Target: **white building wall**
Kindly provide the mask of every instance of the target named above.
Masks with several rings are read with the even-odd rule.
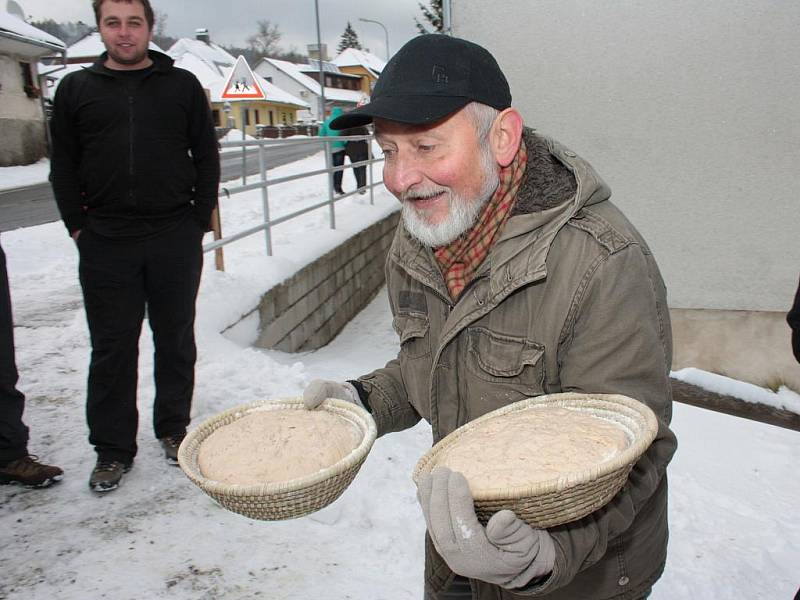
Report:
[[[303,110],[298,113],[298,118],[302,118],[306,114],[311,118],[315,120],[319,120],[319,97],[313,93],[294,79],[279,69],[265,61],[261,61],[254,70],[259,75],[266,78],[279,88],[288,93],[309,103],[310,107],[309,111]]]
[[[39,120],[43,118],[40,104],[38,99],[31,99],[24,93],[20,61],[31,62],[31,59],[25,59],[13,56],[0,55],[0,118],[7,119],[11,118],[22,120]],[[36,63],[32,62],[33,76],[36,82]]]
[[[35,60],[11,55],[0,55],[0,167],[27,164],[37,161],[45,155],[47,150],[43,111],[39,98],[29,98],[24,91],[20,65],[21,61],[31,63],[34,83],[38,80]]]
[[[623,2],[575,0],[505,0],[502,5],[464,0],[452,0],[453,34],[480,43],[494,54],[509,79],[515,104],[529,125],[562,141],[592,163],[612,188],[613,198],[645,236],[654,251],[668,285],[672,308],[702,308],[785,312],[792,302],[800,271],[800,187],[797,174],[800,155],[800,3],[795,0],[688,0]]]

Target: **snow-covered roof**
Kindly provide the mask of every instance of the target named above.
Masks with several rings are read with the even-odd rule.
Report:
[[[53,98],[57,88],[63,78],[69,74],[89,67],[93,64],[90,62],[76,63],[65,65],[58,63],[49,65],[45,65],[39,62],[38,70],[39,74],[52,81],[52,86],[48,85],[44,92],[47,97]]]
[[[361,66],[371,71],[378,77],[385,66],[385,62],[376,56],[366,51],[352,48],[347,48],[335,58],[331,61],[339,67],[346,66]]]
[[[21,19],[13,15],[6,12],[0,12],[0,36],[24,43],[46,48],[52,51],[62,51],[66,48],[66,44],[61,40],[50,34],[27,23]]]
[[[74,43],[67,48],[67,58],[74,58],[85,57],[90,58],[99,57],[106,49],[103,43],[99,32],[91,32]],[[157,51],[164,52],[161,48],[151,41],[149,45],[149,49]]]
[[[211,102],[226,102],[221,96],[233,65],[220,68],[221,74],[204,60],[192,53],[187,52],[175,60],[175,66],[192,72],[205,88],[209,90]],[[293,105],[303,108],[309,108],[309,104],[272,84],[256,73],[253,73],[258,83],[266,95],[266,101]]]
[[[318,96],[322,93],[318,82],[304,73],[303,70],[309,68],[309,65],[301,65],[277,59],[265,58],[264,60],[286,74]],[[357,104],[364,96],[363,92],[356,90],[346,90],[325,86],[325,96],[327,100],[345,102]]]
[[[185,55],[190,54],[206,63],[207,66],[217,72],[218,75],[222,75],[224,68],[233,67],[237,59],[221,47],[211,42],[206,42],[189,38],[181,38],[171,46],[167,52],[173,59],[179,59]]]
[[[354,79],[360,79],[361,76],[341,71],[338,66],[337,66],[332,63],[323,61],[323,72],[333,74],[347,78]],[[309,59],[309,64],[298,64],[297,66],[302,73],[319,73],[319,61],[313,59]]]

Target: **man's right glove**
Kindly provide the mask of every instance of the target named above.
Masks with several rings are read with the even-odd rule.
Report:
[[[327,398],[335,398],[351,402],[360,406],[364,407],[361,401],[357,390],[350,382],[338,382],[329,380],[315,379],[310,382],[303,392],[303,399],[305,407],[310,410],[317,408]]]
[[[553,569],[555,558],[554,542],[546,530],[535,529],[520,519],[511,510],[502,510],[492,515],[485,528],[478,520],[474,509],[473,498],[464,475],[439,465],[431,473],[420,478],[417,493],[430,537],[437,551],[454,572],[465,577],[477,579],[507,588],[523,587],[534,579],[550,573]]]

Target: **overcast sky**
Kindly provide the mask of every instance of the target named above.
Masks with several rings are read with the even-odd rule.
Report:
[[[294,49],[305,54],[307,44],[317,42],[314,0],[150,0],[154,8],[167,14],[166,33],[174,37],[192,37],[197,27],[208,27],[213,42],[222,44],[244,46],[246,38],[255,31],[257,20],[267,19],[278,25],[283,35],[279,45],[285,50]],[[327,44],[329,56],[334,57],[341,36],[349,19],[363,46],[379,57],[385,59],[386,36],[381,25],[358,21],[359,17],[379,21],[388,29],[389,47],[392,54],[417,33],[414,17],[423,20],[417,0],[318,0],[322,43]],[[57,21],[82,21],[95,24],[90,0],[16,0],[27,14],[35,20],[51,18]],[[422,2],[428,6],[428,0]]]

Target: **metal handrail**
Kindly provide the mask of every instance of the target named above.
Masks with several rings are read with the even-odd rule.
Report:
[[[374,204],[374,187],[383,181],[374,181],[372,164],[384,161],[383,157],[374,157],[372,153],[372,135],[355,135],[353,136],[332,136],[296,139],[266,139],[220,142],[220,148],[242,148],[243,157],[242,166],[243,184],[235,187],[220,187],[219,198],[258,189],[262,189],[262,199],[263,221],[255,226],[225,237],[221,235],[219,226],[215,227],[215,241],[203,245],[203,252],[217,251],[221,253],[221,247],[263,231],[265,236],[266,254],[272,256],[271,228],[318,209],[328,206],[331,229],[335,229],[335,203],[349,197],[358,192],[357,190],[336,196],[333,187],[333,173],[360,166],[368,166],[368,177],[366,187],[369,191],[370,204]],[[278,218],[270,218],[269,188],[283,183],[320,175],[328,172],[328,190],[327,199]],[[265,148],[274,146],[303,145],[318,144],[325,149],[326,168],[269,179],[267,175],[268,167],[265,155]],[[331,163],[330,145],[335,142],[364,140],[368,142],[368,159],[335,167]],[[247,147],[254,147],[258,149],[259,170],[258,181],[247,184],[245,179]],[[222,262],[221,257],[217,262],[219,269]]]

